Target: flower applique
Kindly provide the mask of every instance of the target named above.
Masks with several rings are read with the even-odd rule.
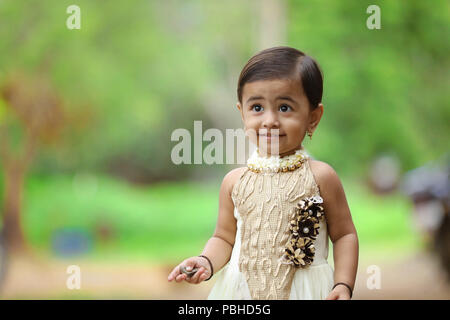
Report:
[[[294,209],[293,215],[290,222],[290,237],[286,246],[282,259],[283,263],[291,264],[296,267],[305,268],[311,265],[313,261],[315,252],[314,242],[319,232],[320,222],[324,216],[323,199],[319,196],[313,196],[300,201]]]

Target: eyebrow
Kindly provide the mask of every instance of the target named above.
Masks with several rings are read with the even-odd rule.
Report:
[[[288,96],[279,96],[275,99],[278,100],[286,100],[290,101],[294,103],[296,103],[296,101],[290,97]],[[250,97],[247,101],[247,103],[254,100],[260,100],[260,99],[264,100],[264,97],[260,96],[254,96]]]

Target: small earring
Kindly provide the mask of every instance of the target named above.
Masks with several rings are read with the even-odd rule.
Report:
[[[312,133],[311,132],[307,130],[307,134],[310,138],[311,141],[312,139]]]

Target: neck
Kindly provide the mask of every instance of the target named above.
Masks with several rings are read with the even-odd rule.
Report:
[[[247,161],[247,167],[252,171],[256,173],[264,172],[268,172],[275,173],[292,171],[297,169],[301,167],[304,162],[310,157],[302,145],[296,149],[292,149],[287,151],[280,154],[267,154],[266,156],[262,156],[264,150],[260,153],[255,151],[249,158]]]
[[[263,151],[259,150],[259,147],[257,150],[259,156],[261,157],[265,157],[278,156],[281,158],[294,154],[295,154],[296,151],[300,149],[304,149],[302,145],[300,145],[288,151],[278,154],[274,154],[266,153]]]

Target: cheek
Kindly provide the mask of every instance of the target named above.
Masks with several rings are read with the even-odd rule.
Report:
[[[260,122],[258,117],[252,115],[246,114],[244,117],[243,121],[246,128],[255,128],[259,127],[259,124]]]
[[[286,119],[283,124],[284,130],[285,130],[287,134],[297,136],[302,132],[304,128],[304,124],[303,123],[300,119],[294,118],[290,119]]]

